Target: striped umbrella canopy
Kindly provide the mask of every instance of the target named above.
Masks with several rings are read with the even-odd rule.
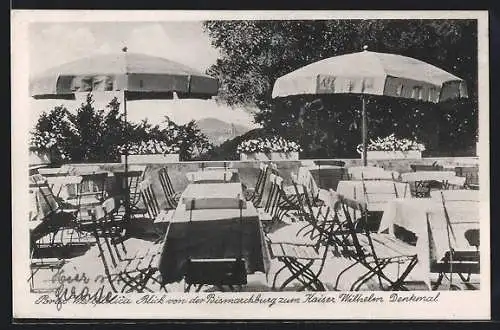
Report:
[[[285,97],[295,95],[354,94],[362,95],[362,109],[363,121],[362,136],[364,149],[363,158],[366,166],[366,141],[367,137],[366,100],[365,96],[376,95],[413,99],[436,103],[455,98],[468,97],[466,85],[464,80],[435,66],[413,58],[395,54],[381,53],[368,51],[366,45],[363,51],[324,59],[305,66],[276,79],[272,93],[273,98]]]
[[[175,93],[178,98],[209,98],[217,94],[218,88],[218,82],[215,78],[208,76],[182,64],[158,57],[135,53],[128,53],[125,48],[122,53],[112,54],[103,54],[81,59],[52,68],[32,79],[30,83],[30,93],[32,97],[54,99],[58,98],[69,99],[75,99],[75,93],[118,91],[124,91],[127,95],[127,100],[146,99],[172,99]]]

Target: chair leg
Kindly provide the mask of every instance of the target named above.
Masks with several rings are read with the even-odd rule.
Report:
[[[299,270],[290,277],[281,285],[280,290],[284,289],[289,283],[301,276],[304,271],[310,267],[314,262],[314,260],[310,260],[307,264],[303,265],[302,266]],[[293,267],[290,262],[287,258],[284,258],[283,260],[285,264],[287,264],[289,269],[293,271]]]

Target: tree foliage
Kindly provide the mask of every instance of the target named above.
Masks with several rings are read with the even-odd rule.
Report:
[[[220,97],[229,104],[246,103],[253,103],[263,108],[269,105],[273,84],[277,78],[303,66],[325,58],[360,51],[365,44],[373,51],[395,53],[416,58],[440,67],[465,79],[472,95],[476,95],[477,81],[477,24],[475,20],[318,20],[312,21],[285,20],[281,21],[206,21],[203,26],[211,39],[212,45],[220,50],[221,56],[213,66],[208,69],[208,73],[217,77],[221,83]]]
[[[154,139],[176,145],[180,148],[180,160],[192,160],[209,151],[212,147],[207,138],[199,129],[194,120],[184,125],[178,125],[168,119],[163,126],[153,125],[145,121],[135,124],[123,121],[123,115],[120,111],[120,104],[116,98],[112,99],[107,106],[107,111],[95,108],[93,97],[89,94],[85,102],[73,113],[62,106],[58,106],[47,113],[43,113],[39,118],[32,133],[32,148],[50,151],[54,163],[81,162],[119,162],[121,157],[121,147],[127,143],[141,142]]]
[[[228,104],[255,104],[261,109],[255,116],[255,122],[262,124],[267,133],[298,138],[304,149],[303,157],[347,157],[356,156],[355,147],[360,141],[360,100],[358,96],[348,95],[295,96],[273,100],[271,96],[273,84],[277,78],[303,66],[325,58],[360,51],[365,44],[371,51],[394,53],[416,58],[439,67],[464,79],[468,85],[469,99],[451,101],[437,105],[413,100],[393,99],[385,97],[370,97],[368,107],[370,137],[384,136],[393,132],[402,137],[417,138],[425,143],[430,154],[461,153],[474,144],[477,133],[477,24],[475,20],[328,20],[294,21],[209,21],[204,23],[205,30],[221,54],[216,63],[208,69],[208,73],[218,78],[221,84],[219,97]]]

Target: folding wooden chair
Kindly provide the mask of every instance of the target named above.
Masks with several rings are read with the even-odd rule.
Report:
[[[145,166],[138,168],[130,168],[127,173],[123,172],[113,172],[116,179],[116,183],[119,188],[119,195],[123,205],[128,209],[126,213],[132,216],[137,215],[143,215],[147,212],[144,208],[138,207],[141,200],[141,196],[139,186],[144,177]]]
[[[449,210],[449,206],[454,202],[447,201],[444,190],[441,194],[443,209],[445,218],[446,234],[448,242],[448,250],[441,259],[433,253],[431,256],[431,273],[439,273],[438,278],[433,286],[433,290],[438,289],[445,277],[449,280],[450,289],[454,289],[459,288],[453,282],[453,274],[457,274],[462,282],[467,286],[473,288],[470,284],[471,274],[480,274],[480,261],[479,218],[469,218],[468,214],[458,216]],[[435,222],[431,220],[427,214],[428,225],[432,231],[442,230]],[[479,205],[477,204],[477,211],[479,211]]]
[[[181,193],[174,190],[168,171],[167,167],[163,167],[158,172],[160,183],[162,187],[165,197],[166,200],[168,204],[168,208],[172,208],[172,209],[176,208],[180,198]]]
[[[309,231],[303,234],[303,240],[297,240],[292,237],[288,238],[284,237],[279,238],[275,235],[267,235],[267,241],[272,257],[277,259],[284,264],[275,274],[273,281],[272,288],[275,289],[278,276],[286,269],[292,274],[281,284],[279,290],[282,290],[295,279],[302,284],[299,290],[325,291],[325,286],[319,278],[323,270],[328,254],[332,247],[337,246],[335,231],[340,229],[342,226],[337,215],[337,208],[335,202],[333,207],[325,206],[321,208],[326,209],[324,214],[313,214],[311,206],[306,207],[301,204],[301,211],[299,215],[305,225],[301,224],[292,228],[295,232],[295,236],[299,236],[305,227]]]
[[[168,199],[165,206],[162,206],[158,200],[152,184],[150,180],[146,179],[139,184],[139,190],[149,218],[153,220],[155,230],[158,236],[158,240],[161,240],[165,231],[170,223],[173,215],[176,209],[171,207],[171,203]]]
[[[38,204],[40,208],[45,209],[42,221],[46,222],[48,230],[40,235],[33,233],[32,240],[38,248],[49,247],[59,247],[73,245],[82,245],[92,244],[93,240],[80,230],[76,221],[79,209],[75,208],[63,208],[56,199],[51,189],[45,180],[34,185],[38,191]]]
[[[238,200],[239,218],[239,232],[240,238],[239,253],[232,258],[193,258],[188,256],[188,260],[184,279],[185,281],[185,292],[189,292],[192,286],[197,286],[196,292],[199,292],[203,286],[208,285],[214,286],[221,291],[225,291],[224,287],[228,287],[230,291],[235,291],[235,287],[240,288],[247,283],[247,273],[246,264],[243,255],[242,239],[243,235],[243,207],[244,199]],[[192,198],[189,210],[190,216],[188,227],[192,225],[192,214],[196,207],[196,200]]]
[[[258,205],[259,204],[262,197],[262,191],[263,191],[266,180],[269,173],[269,165],[266,164],[261,162],[259,165],[260,166],[259,173],[258,175],[256,184],[254,188],[246,188],[245,192],[247,201],[251,201],[254,205]]]
[[[117,246],[118,242],[114,239],[115,234],[112,230],[114,221],[110,218],[111,214],[106,210],[113,207],[105,204],[94,208],[92,213],[92,217],[94,224],[92,231],[96,241],[99,251],[99,256],[103,265],[105,274],[109,284],[114,292],[155,292],[149,285],[153,282],[157,283],[163,290],[167,291],[164,285],[161,284],[161,280],[158,278],[159,272],[157,267],[160,256],[160,253],[150,253],[147,251],[143,254],[137,254],[133,256],[127,256],[126,251],[122,250]],[[123,250],[123,241],[120,246]]]
[[[362,203],[348,198],[342,197],[341,204],[350,236],[349,242],[351,243],[355,252],[353,256],[355,262],[341,272],[338,276],[335,286],[337,288],[340,278],[346,271],[359,264],[363,265],[368,270],[352,284],[350,291],[359,290],[362,285],[374,277],[377,277],[379,284],[381,290],[407,290],[405,284],[405,280],[417,263],[417,252],[415,246],[406,243],[390,234],[373,233],[365,229],[367,227],[362,224],[358,227],[357,222],[367,222],[367,210],[366,203]],[[397,263],[397,273],[395,277],[388,274],[386,267]],[[385,282],[389,285],[385,287],[383,282]]]

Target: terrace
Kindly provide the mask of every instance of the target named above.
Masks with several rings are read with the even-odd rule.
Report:
[[[69,278],[87,277],[91,282],[72,282],[95,290],[103,285],[106,290],[129,292],[181,292],[191,290],[214,291],[336,290],[340,291],[389,290],[479,290],[479,238],[478,157],[457,158],[424,158],[416,160],[370,160],[367,167],[363,167],[360,159],[273,161],[184,162],[128,165],[128,181],[123,178],[124,165],[119,163],[71,164],[55,169],[41,168],[31,175],[30,191],[34,198],[30,221],[32,245],[30,288],[35,292],[54,289]]]

